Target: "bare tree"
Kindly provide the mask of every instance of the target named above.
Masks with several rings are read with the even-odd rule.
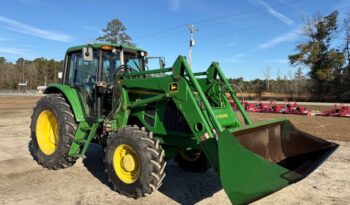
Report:
[[[350,66],[349,67],[350,63],[350,11],[349,13],[348,11],[347,16],[344,20],[343,26],[345,31],[345,39],[344,37],[345,43],[344,52],[346,59],[347,62],[346,63],[349,68]]]
[[[264,72],[264,74],[266,81],[266,90],[269,91],[270,87],[270,82],[271,72],[271,68],[269,67],[267,67]]]

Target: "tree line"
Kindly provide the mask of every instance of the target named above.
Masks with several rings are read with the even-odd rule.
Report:
[[[31,90],[35,90],[39,86],[47,85],[51,83],[58,83],[58,72],[60,72],[63,66],[63,60],[58,61],[53,59],[39,58],[32,60],[27,60],[23,58],[19,58],[15,63],[10,62],[9,63],[5,57],[0,57],[0,90],[10,89],[14,90],[19,88],[19,83],[27,84],[27,89]]]
[[[312,80],[307,77],[303,72],[301,68],[299,67],[296,72],[292,73],[290,70],[287,75],[282,75],[278,71],[276,79],[270,79],[270,70],[268,67],[265,71],[265,75],[266,79],[245,80],[241,77],[237,78],[229,79],[230,83],[234,85],[239,87],[246,97],[251,100],[294,100],[310,100],[310,93],[309,91],[312,84]],[[236,92],[240,92],[237,88]]]

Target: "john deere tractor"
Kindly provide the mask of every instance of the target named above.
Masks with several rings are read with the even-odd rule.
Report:
[[[166,160],[173,159],[183,168],[195,172],[202,172],[211,167],[218,173],[223,187],[232,203],[243,204],[259,199],[304,178],[314,170],[337,148],[337,144],[328,142],[296,129],[286,118],[256,123],[252,123],[237,97],[234,89],[228,82],[217,62],[213,62],[206,71],[194,73],[183,56],[179,56],[171,67],[151,70],[145,69],[147,52],[139,48],[105,43],[103,44],[90,44],[69,48],[66,53],[61,83],[48,86],[43,97],[38,101],[32,116],[31,129],[31,139],[35,158],[40,165],[49,169],[59,169],[72,166],[79,157],[83,157],[92,142],[99,143],[104,149],[105,155],[104,160],[106,173],[115,190],[125,196],[137,198],[150,194],[160,187],[165,176]],[[234,111],[229,102],[231,98],[237,106],[238,111]],[[239,120],[239,113],[243,120]]]

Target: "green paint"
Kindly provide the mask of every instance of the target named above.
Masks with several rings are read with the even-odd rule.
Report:
[[[69,104],[71,107],[75,116],[76,121],[79,122],[84,121],[85,119],[85,115],[83,107],[81,104],[76,90],[67,85],[61,84],[52,84],[47,87],[44,92],[45,94],[58,93],[62,93],[63,96],[68,100]]]
[[[91,128],[87,138],[84,144],[83,143],[83,148],[80,154],[80,156],[84,156],[84,155],[86,152],[88,148],[93,137],[95,136],[96,132],[97,129],[100,124],[98,123],[94,123]]]
[[[130,107],[128,108],[134,108],[140,106],[144,106],[148,104],[162,100],[165,98],[165,94],[161,94],[153,97],[150,97],[145,99],[136,101],[128,106]]]
[[[87,122],[80,122],[78,126],[77,131],[73,140],[72,144],[68,153],[69,156],[80,156],[80,153],[81,149],[86,141],[86,137],[91,129]]]
[[[81,122],[79,125],[72,144],[68,153],[69,156],[76,157],[83,157],[86,152],[88,148],[93,137],[95,136],[97,128],[101,125],[98,123],[94,123],[91,127],[85,122]]]
[[[288,185],[289,181],[283,178],[282,175],[290,171],[262,158],[242,147],[239,143],[229,131],[225,130],[219,134],[219,148],[220,170],[220,178],[223,188],[233,204],[245,204],[253,201],[274,192],[283,187]]]
[[[88,46],[90,46],[96,49],[102,48],[100,47],[103,46],[111,46],[115,48],[120,48],[138,51],[141,52],[141,51],[146,52],[145,50],[138,48],[130,46],[124,45],[122,45],[110,43],[105,42],[107,43],[98,43],[88,44]],[[67,53],[78,51],[83,51],[81,50],[85,47],[87,47],[87,45],[80,45],[78,46],[71,47],[67,49]]]

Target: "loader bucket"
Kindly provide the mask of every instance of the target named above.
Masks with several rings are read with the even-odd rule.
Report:
[[[218,138],[219,150],[219,167],[221,182],[224,189],[233,204],[245,204],[256,200],[272,193],[284,187],[300,180],[304,178],[319,166],[338,146],[338,144],[332,143],[303,132],[295,128],[287,119],[282,119],[248,126],[231,130],[225,130],[219,134]]]

